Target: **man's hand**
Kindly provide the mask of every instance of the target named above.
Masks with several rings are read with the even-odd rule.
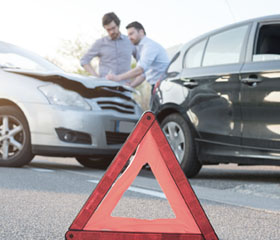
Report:
[[[112,74],[110,73],[106,75],[106,78],[109,80],[116,81],[117,82],[121,80],[119,78],[118,75]]]
[[[138,66],[126,72],[118,75],[116,75],[108,73],[106,76],[107,79],[110,80],[118,82],[124,80],[126,80],[137,77],[143,73],[144,71],[142,67],[138,67]]]
[[[82,66],[84,67],[84,69],[92,75],[96,77],[100,77],[99,76],[94,69],[90,64],[86,64]]]

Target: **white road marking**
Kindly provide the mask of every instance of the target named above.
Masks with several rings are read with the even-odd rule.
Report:
[[[55,172],[55,170],[48,169],[42,168],[35,168],[31,167],[30,169],[34,171],[41,172]]]
[[[208,200],[224,204],[227,204],[235,206],[244,207],[252,209],[265,211],[269,212],[280,213],[280,200],[276,198],[272,198],[268,195],[269,196],[262,195],[264,196],[257,196],[250,194],[239,192],[234,189],[227,189],[223,190],[203,187],[199,186],[193,186],[194,191],[200,200],[201,199]]]
[[[144,189],[145,188],[134,187],[130,186],[127,190],[143,194],[151,196],[160,198],[165,199],[166,199],[166,197],[164,193],[152,190]],[[88,182],[91,182],[97,184],[99,183],[99,180],[88,180]]]
[[[238,192],[233,189],[223,190],[204,187],[198,186],[192,186],[193,189],[199,200],[206,200],[215,202],[225,204],[257,210],[258,210],[280,214],[280,202],[278,198],[274,199],[267,196],[254,196]],[[139,187],[134,187],[130,186],[127,190],[143,194],[144,194],[159,198],[166,199],[165,193],[161,192],[147,189]],[[99,180],[87,180],[93,183],[98,184]]]

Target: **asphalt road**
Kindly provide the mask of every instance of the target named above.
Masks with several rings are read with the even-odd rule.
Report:
[[[0,168],[0,239],[64,239],[64,235],[74,219],[104,173],[104,170],[95,170],[84,168],[71,158],[56,158],[36,157],[30,165],[23,168]],[[212,225],[220,239],[239,240],[249,239],[260,240],[280,240],[280,167],[266,167],[262,166],[246,167],[238,167],[234,165],[221,165],[219,166],[204,167],[198,176],[190,181],[193,188]],[[143,170],[133,183],[132,187],[126,192],[113,212],[113,216],[133,217],[147,219],[175,217],[158,184],[150,170]]]

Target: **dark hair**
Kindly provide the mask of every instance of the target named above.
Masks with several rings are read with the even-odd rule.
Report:
[[[103,26],[110,24],[113,20],[115,22],[117,26],[120,26],[120,20],[114,12],[110,12],[108,13],[107,13],[103,16],[102,21]]]
[[[126,26],[126,29],[132,28],[133,27],[139,31],[139,30],[143,30],[144,34],[146,35],[145,29],[144,28],[142,24],[136,21],[135,21],[131,23]]]

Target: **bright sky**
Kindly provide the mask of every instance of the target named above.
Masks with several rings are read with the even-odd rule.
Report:
[[[87,41],[91,42],[96,39],[105,34],[101,21],[102,16],[108,12],[113,11],[118,15],[121,20],[121,31],[126,34],[125,26],[129,23],[136,20],[142,23],[146,30],[147,36],[155,40],[167,48],[186,42],[201,34],[219,27],[235,22],[255,17],[274,14],[278,14],[280,10],[280,0],[137,0],[23,0],[0,0],[0,24],[1,22],[0,40],[16,44],[33,51],[43,56],[50,56],[55,55],[55,53],[61,45],[63,40],[74,40],[79,36]]]

